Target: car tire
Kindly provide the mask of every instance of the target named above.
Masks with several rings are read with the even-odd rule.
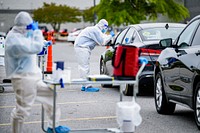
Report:
[[[125,89],[123,92],[124,95],[129,96],[133,96],[133,92],[134,86],[129,84],[126,84]]]
[[[101,58],[100,61],[100,74],[104,74],[107,75],[105,69],[105,64],[103,58]],[[112,85],[110,84],[101,84],[102,87],[112,87]]]
[[[0,93],[3,93],[4,91],[4,87],[2,86],[0,86]]]
[[[154,95],[155,105],[156,109],[159,114],[172,114],[174,112],[176,105],[177,104],[168,101],[165,94],[164,89],[163,80],[160,72],[158,72],[156,76],[154,87]]]
[[[200,130],[200,107],[199,109],[200,105],[200,82],[198,82],[195,90],[194,99],[194,115],[196,124],[199,130]]]

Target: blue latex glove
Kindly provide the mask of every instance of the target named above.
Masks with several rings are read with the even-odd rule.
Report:
[[[129,39],[130,38],[125,38],[126,45],[128,43]]]
[[[70,132],[71,129],[69,127],[63,126],[59,126],[55,128],[55,132],[58,133],[66,133]],[[48,128],[47,131],[47,133],[53,133],[53,132],[52,128]]]
[[[97,92],[101,89],[97,88],[87,88],[86,87],[85,92]]]
[[[38,22],[34,22],[30,24],[29,24],[26,29],[29,30],[34,30],[38,29]]]
[[[64,85],[62,77],[59,81],[62,89],[63,87],[64,89]]]
[[[44,45],[42,51],[36,55],[46,55],[47,53],[47,47],[51,45],[52,45],[52,41],[44,41]]]
[[[83,87],[82,86],[81,91],[90,92],[97,92],[101,89],[97,88],[92,88],[94,87],[87,88]]]
[[[148,62],[148,60],[147,59],[143,57],[139,57],[139,63],[141,64],[145,63],[146,65]]]
[[[52,45],[52,41],[45,41],[44,44],[45,47],[47,47],[51,45]]]
[[[110,34],[113,38],[115,35],[114,31],[110,31]]]
[[[47,53],[47,47],[43,47],[42,51],[36,55],[46,55]]]

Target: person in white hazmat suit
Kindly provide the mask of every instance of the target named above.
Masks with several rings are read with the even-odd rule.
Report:
[[[42,103],[46,112],[48,119],[48,126],[47,133],[52,133],[53,105],[53,93],[52,89],[47,86],[42,80],[42,74],[40,69],[37,65],[37,54],[42,51],[44,44],[44,39],[41,30],[38,29],[38,24],[33,21],[30,15],[26,12],[22,12],[18,13],[14,21],[15,26],[12,29],[8,34],[5,41],[5,63],[6,73],[7,77],[11,79],[12,85],[14,90],[16,102],[16,106],[11,113],[11,117],[12,133],[23,133],[23,125],[24,121],[30,114],[31,108],[36,100]],[[56,127],[55,129],[56,133],[66,133],[70,130],[68,127],[59,125],[59,121],[61,113],[59,107],[57,107],[56,112]]]
[[[94,26],[87,27],[83,30],[81,32],[76,39],[74,45],[74,47],[78,63],[78,69],[80,74],[80,78],[84,80],[86,79],[89,74],[90,69],[89,64],[91,53],[91,52],[95,47],[97,45],[104,45],[108,43],[112,38],[115,35],[113,31],[110,32],[110,36],[105,34],[108,28],[108,22],[104,19],[102,19]],[[94,88],[90,85],[89,84],[87,85],[82,85],[81,91],[87,91],[94,92],[99,91],[99,88]]]

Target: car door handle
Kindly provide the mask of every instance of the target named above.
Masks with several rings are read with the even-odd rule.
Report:
[[[180,50],[177,54],[178,57],[183,55],[188,54],[184,51],[186,50]]]
[[[177,57],[184,55],[183,53],[177,53]]]
[[[200,55],[200,51],[199,49],[196,53],[195,51],[196,56]]]

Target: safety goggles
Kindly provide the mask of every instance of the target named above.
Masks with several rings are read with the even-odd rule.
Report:
[[[105,30],[109,29],[108,28],[108,25],[104,24]]]

